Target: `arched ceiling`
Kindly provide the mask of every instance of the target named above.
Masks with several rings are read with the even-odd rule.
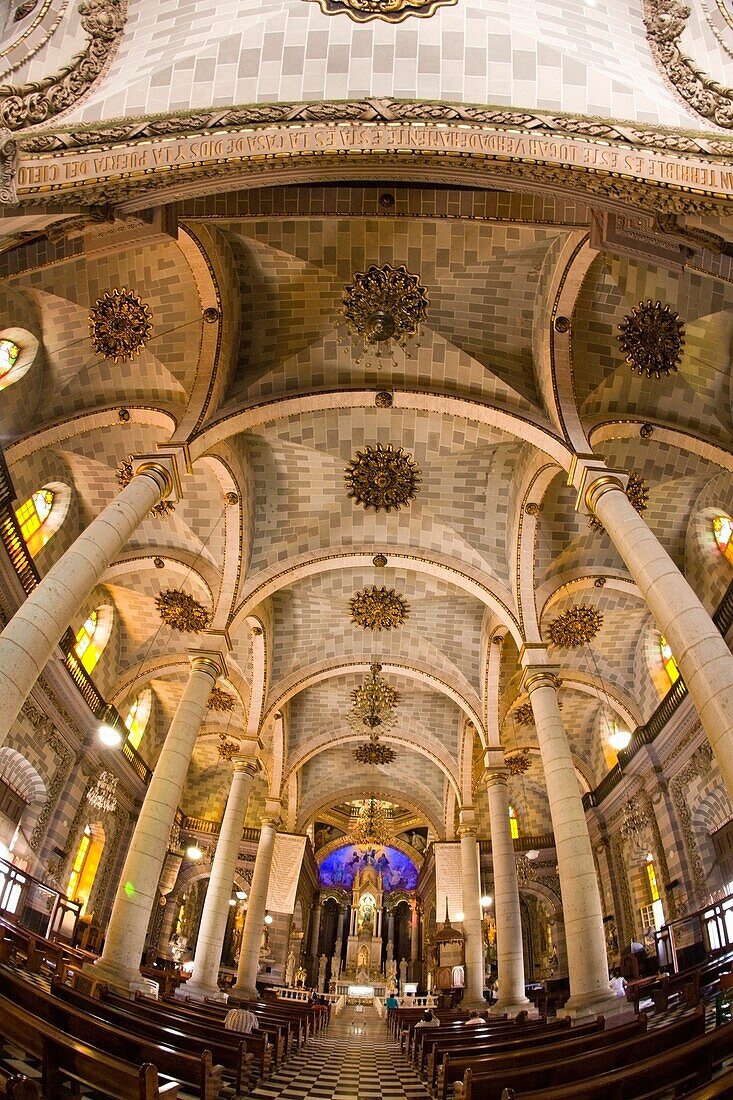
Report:
[[[730,580],[730,567],[713,546],[710,521],[716,509],[733,511],[730,381],[733,286],[723,275],[668,268],[588,246],[589,210],[568,200],[396,186],[400,216],[377,204],[381,190],[345,185],[336,191],[314,185],[256,190],[240,195],[196,199],[194,212],[182,210],[179,233],[77,254],[74,239],[50,267],[21,243],[0,299],[0,326],[19,325],[40,340],[39,355],[23,381],[5,391],[0,426],[7,461],[19,498],[51,480],[71,487],[68,518],[36,559],[43,574],[117,491],[117,467],[128,454],[152,454],[173,439],[190,447],[181,500],[169,516],[146,518],[90,599],[114,608],[115,628],[94,676],[103,694],[123,711],[145,685],[153,690],[152,718],[140,752],[153,765],[186,681],[190,650],[208,641],[162,627],[154,602],[162,588],[183,588],[213,612],[216,638],[230,646],[226,688],[237,700],[232,714],[209,713],[197,743],[182,804],[192,816],[219,817],[231,770],[218,751],[221,740],[257,735],[262,766],[246,819],[256,826],[267,796],[281,797],[290,823],[300,829],[349,800],[374,794],[406,807],[435,836],[453,834],[455,808],[473,801],[485,836],[488,810],[480,779],[486,742],[498,736],[506,750],[529,749],[530,770],[510,779],[510,795],[525,833],[546,834],[551,824],[534,724],[517,725],[520,645],[529,636],[547,639],[550,622],[576,602],[590,603],[603,614],[603,626],[592,646],[548,652],[561,671],[560,701],[581,788],[595,787],[615,760],[607,741],[610,722],[631,726],[649,718],[665,689],[655,627],[608,535],[590,528],[565,480],[572,450],[561,424],[616,467],[637,472],[649,485],[646,520],[711,609]],[[381,362],[360,358],[339,321],[343,287],[369,263],[405,264],[425,285],[429,304],[417,349]],[[679,372],[659,381],[633,374],[617,342],[618,325],[633,306],[648,298],[669,301],[686,323],[686,343]],[[359,450],[378,443],[404,447],[420,467],[420,489],[409,506],[390,513],[366,511],[347,496],[343,470]],[[131,362],[112,363],[94,354],[87,336],[87,311],[100,292],[127,284],[150,306],[155,330],[146,350]],[[383,738],[397,755],[393,765],[357,765],[352,751],[362,738],[345,721],[352,695],[375,660],[401,696],[395,725]],[[350,622],[349,599],[373,583],[398,591],[410,607],[404,624],[390,631],[368,632]],[[569,354],[553,339],[557,294],[571,319]],[[222,310],[220,324],[206,325],[201,312],[214,295]],[[523,508],[529,500],[541,506],[533,526]],[[393,394],[392,405],[375,405],[379,390]],[[452,215],[434,213],[444,199]]]

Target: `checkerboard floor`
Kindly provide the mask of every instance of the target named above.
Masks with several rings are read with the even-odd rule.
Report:
[[[409,1063],[387,1031],[385,1023],[372,1008],[358,1014],[354,1007],[347,1007],[339,1017],[333,1018],[325,1034],[310,1040],[304,1049],[291,1057],[280,1071],[258,1085],[252,1095],[259,1100],[381,1100],[429,1100],[429,1094]]]

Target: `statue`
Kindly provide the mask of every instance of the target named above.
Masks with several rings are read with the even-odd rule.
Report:
[[[287,957],[285,976],[285,984],[289,987],[293,986],[293,981],[295,969],[295,957],[291,948]]]
[[[393,961],[394,957],[394,944],[392,939],[388,940],[386,957],[389,962]]]
[[[325,990],[325,982],[327,962],[327,958],[325,954],[322,954],[319,959],[318,978],[317,988],[319,993],[323,993]]]
[[[408,967],[407,960],[403,957],[400,962],[399,966],[400,982],[400,987],[403,992],[404,990],[404,986],[407,979],[407,969]]]
[[[397,989],[397,962],[392,958],[388,958],[386,965],[386,972],[387,986],[391,989]]]
[[[333,955],[331,962],[331,980],[334,981],[338,979],[340,971],[340,966],[341,962],[340,955],[337,953]]]

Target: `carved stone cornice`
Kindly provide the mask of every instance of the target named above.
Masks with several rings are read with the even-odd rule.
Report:
[[[17,195],[15,180],[16,176],[18,147],[17,142],[8,129],[0,129],[0,203],[12,204],[16,201]]]
[[[6,85],[0,88],[0,126],[12,132],[45,122],[62,112],[76,105],[106,68],[121,37],[125,20],[125,0],[81,0],[78,7],[82,27],[89,37],[86,47],[55,73],[40,80],[18,86]]]
[[[691,12],[691,8],[677,0],[644,0],[644,20],[652,53],[666,77],[680,96],[697,114],[721,127],[733,130],[733,88],[726,87],[701,70],[694,60],[682,52],[679,42]]]

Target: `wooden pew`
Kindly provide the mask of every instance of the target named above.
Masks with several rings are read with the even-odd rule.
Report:
[[[181,1021],[181,1026],[203,1026],[223,1030],[225,1017],[229,1006],[197,1001],[193,999],[179,1000],[175,998],[165,1002],[160,1002],[139,993],[135,1000],[139,1010],[146,1013],[150,1018],[160,1018],[161,1014],[175,1017]],[[267,1067],[263,1068],[263,1075],[269,1071],[269,1060],[276,1069],[286,1057],[293,1044],[292,1029],[287,1021],[275,1021],[258,1016],[258,1031],[249,1034],[254,1038],[260,1036],[271,1044]],[[231,1032],[230,1034],[249,1039],[249,1035]],[[111,994],[109,1000],[116,1000]],[[123,1000],[118,998],[117,1003]]]
[[[259,1029],[270,1035],[274,1048],[275,1063],[279,1065],[305,1037],[305,1023],[270,1011],[264,1008],[250,1007],[257,1017]],[[164,1002],[167,1008],[198,1019],[206,1018],[223,1026],[223,1022],[229,1009],[235,1006],[232,1002],[225,1004],[208,1000],[202,1002],[191,997],[183,1000],[174,999]],[[238,1001],[236,1006],[244,1003]]]
[[[221,1089],[222,1065],[214,1066],[211,1051],[195,1044],[183,1035],[181,1047],[174,1047],[167,1042],[167,1036],[160,1041],[158,1037],[137,1035],[87,1013],[32,984],[6,974],[3,989],[11,997],[14,1004],[67,1035],[86,1042],[112,1056],[138,1064],[153,1063],[161,1073],[185,1083],[187,1088],[195,1090],[201,1100],[216,1100]],[[6,1000],[0,997],[0,1012],[6,1007]]]
[[[176,1100],[180,1085],[176,1080],[160,1084],[157,1068],[151,1064],[135,1065],[129,1061],[114,1057],[66,1034],[54,1026],[32,1015],[5,998],[0,998],[0,1036],[26,1052],[40,1059],[42,1063],[42,1095],[45,1100],[68,1100],[68,1080],[94,1089],[117,1100]]]
[[[714,1068],[730,1057],[733,1046],[733,1022],[649,1058],[643,1058],[587,1079],[576,1080],[569,1084],[519,1091],[507,1086],[501,1093],[501,1100],[579,1100],[580,1095],[585,1100],[632,1100],[642,1096],[646,1098],[684,1088],[686,1100],[716,1100],[730,1097],[733,1084],[733,1069],[729,1069],[719,1078],[710,1080]],[[473,1081],[470,1069],[463,1082],[456,1083],[456,1100],[480,1100],[489,1095],[477,1081]]]
[[[513,1020],[507,1020],[506,1016],[492,1018],[476,1026],[472,1025],[468,1028],[465,1020],[442,1023],[439,1028],[420,1027],[414,1026],[408,1043],[411,1048],[411,1055],[415,1066],[423,1068],[425,1043],[439,1034],[445,1038],[452,1036],[464,1037],[479,1032],[483,1033],[487,1031],[494,1033],[499,1033],[516,1026]],[[539,1025],[546,1026],[545,1020],[532,1021],[533,1028]]]
[[[444,1087],[465,1080],[466,1070],[471,1070],[473,1097],[482,1100],[500,1100],[504,1088],[512,1088],[518,1093],[567,1084],[613,1072],[636,1062],[660,1057],[670,1050],[704,1034],[704,1011],[700,1007],[693,1015],[681,1018],[661,1028],[617,1042],[610,1046],[586,1052],[581,1059],[563,1055],[564,1044],[544,1050],[538,1059],[529,1064],[526,1053],[509,1055],[504,1054],[452,1060],[449,1055],[444,1062]],[[456,1089],[456,1096],[465,1096],[465,1090]],[[576,1097],[580,1094],[576,1083]]]
[[[40,1088],[37,1082],[24,1075],[16,1075],[0,1081],[0,1086],[3,1090],[0,1094],[4,1096],[7,1100],[41,1100],[41,1095]]]
[[[679,1001],[688,1007],[695,1007],[700,1004],[700,987],[701,969],[697,968],[691,972],[684,972],[674,975],[661,975],[651,993],[656,1011],[667,1011],[672,1002],[676,1003]]]
[[[420,1043],[420,1054],[418,1062],[419,1071],[430,1079],[434,1076],[433,1069],[436,1063],[435,1055],[438,1050],[443,1051],[456,1047],[467,1046],[473,1050],[485,1045],[499,1042],[503,1043],[516,1038],[518,1042],[534,1042],[537,1036],[551,1036],[557,1033],[567,1034],[570,1027],[569,1017],[549,1023],[545,1021],[537,1021],[532,1024],[517,1025],[512,1021],[504,1021],[496,1025],[492,1023],[482,1026],[471,1026],[459,1025],[455,1028],[420,1029],[416,1043]],[[595,1030],[601,1030],[603,1026],[602,1022],[589,1021]],[[442,1061],[442,1054],[437,1060]]]

